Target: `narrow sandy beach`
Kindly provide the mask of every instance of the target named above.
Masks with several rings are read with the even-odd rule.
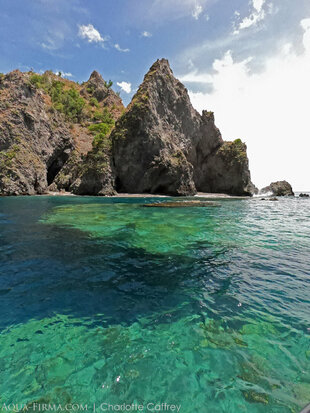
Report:
[[[151,194],[141,194],[123,193],[119,193],[116,195],[108,196],[104,196],[104,198],[175,198],[182,199],[194,198],[223,199],[250,199],[250,197],[240,196],[234,196],[221,193],[206,193],[198,192],[196,195],[187,197],[175,197],[167,195]],[[43,196],[78,196],[68,192],[48,192]]]

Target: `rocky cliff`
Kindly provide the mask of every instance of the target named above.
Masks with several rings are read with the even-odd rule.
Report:
[[[0,77],[0,195],[44,193],[48,190],[64,190],[83,195],[110,195],[118,192],[141,193],[156,193],[174,195],[193,195],[198,192],[221,192],[237,195],[252,195],[256,189],[251,182],[245,144],[238,139],[232,142],[224,142],[219,131],[215,125],[213,113],[205,111],[200,115],[192,106],[186,89],[174,76],[167,60],[163,59],[157,61],[146,75],[143,82],[126,111],[119,97],[111,88],[111,83],[106,83],[98,72],[93,72],[89,80],[81,85],[62,78],[50,72],[41,75],[16,71]]]
[[[84,156],[92,149],[94,141],[102,128],[112,129],[114,122],[124,110],[121,100],[108,86],[97,72],[93,72],[88,82],[82,85],[69,81],[49,72],[39,75],[32,72],[25,73],[15,71],[5,75],[0,75],[0,194],[5,195],[32,194],[42,194],[49,189],[68,189],[78,177],[78,170]]]
[[[118,190],[125,192],[140,192],[159,193],[175,195],[194,195],[197,191],[208,192],[222,192],[237,195],[252,195],[256,189],[251,182],[245,144],[238,140],[231,142],[224,142],[218,129],[215,125],[213,113],[205,111],[200,115],[192,106],[186,89],[174,76],[167,60],[163,59],[158,61],[152,66],[126,112],[117,122],[111,137],[112,141],[113,165]]]

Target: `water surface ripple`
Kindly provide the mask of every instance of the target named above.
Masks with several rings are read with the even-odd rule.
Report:
[[[275,202],[256,200],[217,200],[218,208],[143,208],[141,204],[160,201],[156,199],[70,197],[43,197],[0,198],[0,403],[30,403],[35,401],[50,403],[134,403],[161,402],[181,404],[181,413],[202,412],[228,413],[299,412],[310,400],[310,201],[306,199],[283,199]]]

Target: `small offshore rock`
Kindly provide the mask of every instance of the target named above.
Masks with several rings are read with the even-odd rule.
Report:
[[[310,196],[310,195],[305,193],[303,193],[299,194],[299,197],[302,198],[309,198]]]
[[[279,181],[271,183],[270,185],[260,190],[261,195],[262,194],[270,194],[273,196],[294,196],[294,193],[292,187],[288,182],[284,180],[285,181]]]

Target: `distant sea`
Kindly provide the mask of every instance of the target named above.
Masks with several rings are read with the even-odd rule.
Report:
[[[162,202],[168,199],[139,198],[47,197],[0,198],[0,412],[4,404],[84,404],[100,413],[102,402],[114,406],[140,404],[146,413],[147,408],[163,409],[163,403],[180,406],[181,413],[298,413],[310,400],[310,199],[284,198],[274,202],[255,199],[225,199],[213,200],[217,205],[204,208],[143,208],[143,203]]]

